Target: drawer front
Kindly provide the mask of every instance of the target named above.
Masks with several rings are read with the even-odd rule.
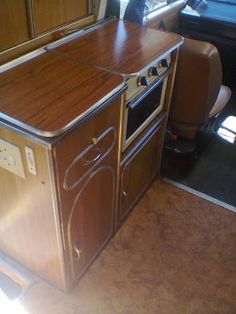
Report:
[[[70,190],[75,188],[79,185],[98,163],[102,161],[112,150],[115,144],[117,135],[115,127],[109,127],[96,138],[92,139],[93,143],[92,143],[77,156],[73,159],[66,171],[63,183],[64,190]]]
[[[122,164],[121,173],[120,205],[119,216],[119,220],[122,221],[129,212],[132,207],[149,185],[156,175],[159,168],[160,163],[160,159],[162,147],[163,123],[161,125],[157,126],[153,132],[147,140],[143,144],[138,146],[136,150],[129,159]]]
[[[58,178],[60,187],[67,191],[75,189],[92,170],[95,166],[105,158],[113,149],[118,137],[120,101],[116,101],[114,105],[110,105],[100,112],[91,117],[72,131],[72,132],[60,140],[55,147],[55,156],[56,166],[58,170]]]

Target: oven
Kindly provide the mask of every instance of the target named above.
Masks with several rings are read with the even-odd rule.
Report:
[[[162,58],[152,65],[147,67],[141,74],[127,79],[128,88],[126,94],[125,108],[124,112],[123,143],[123,152],[137,137],[163,109],[163,107],[169,72],[171,62],[170,61],[170,56],[166,56],[168,57]]]

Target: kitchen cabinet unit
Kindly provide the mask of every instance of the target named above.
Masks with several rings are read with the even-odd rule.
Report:
[[[0,76],[0,177],[4,179],[0,183],[0,250],[60,289],[66,290],[74,285],[78,278],[82,275],[130,212],[134,205],[159,173],[163,142],[175,74],[178,49],[182,42],[182,36],[161,32],[127,22],[114,20],[96,26],[55,43],[37,51],[34,57],[3,72]],[[46,5],[46,2],[35,2],[39,5]]]
[[[111,72],[118,73],[124,76],[128,87],[125,93],[125,105],[123,109],[122,128],[122,147],[120,177],[120,206],[116,216],[116,228],[118,228],[137,201],[159,172],[163,140],[168,114],[174,79],[179,45],[182,45],[182,37],[178,35],[155,30],[125,21],[114,20],[86,34],[49,50],[53,53],[63,55],[79,62],[83,61],[91,65],[100,67]],[[154,121],[158,121],[155,130],[150,133]]]
[[[0,3],[0,52],[13,46],[30,39],[30,31],[28,22],[27,11],[26,0],[1,0]]]
[[[117,201],[117,182],[121,100],[124,85],[122,77],[57,57],[49,53],[44,54],[1,74],[0,79],[0,178],[0,250],[60,289],[68,290],[82,274],[112,235]]]

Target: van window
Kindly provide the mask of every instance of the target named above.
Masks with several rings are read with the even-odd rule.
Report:
[[[140,1],[132,0],[120,0],[121,6],[120,13],[120,17],[121,19],[125,19],[133,22],[137,22],[143,24],[143,21],[145,17],[150,14],[162,7],[173,1],[165,0],[138,0]]]

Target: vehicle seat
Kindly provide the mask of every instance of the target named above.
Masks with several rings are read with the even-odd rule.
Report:
[[[231,90],[227,87],[222,85],[222,67],[220,57],[217,48],[211,44],[206,42],[185,38],[184,43],[180,50],[172,99],[169,118],[169,125],[176,134],[188,139],[193,139],[195,138],[200,127],[206,123],[207,123],[208,119],[217,116],[223,109],[227,103],[231,95]]]

